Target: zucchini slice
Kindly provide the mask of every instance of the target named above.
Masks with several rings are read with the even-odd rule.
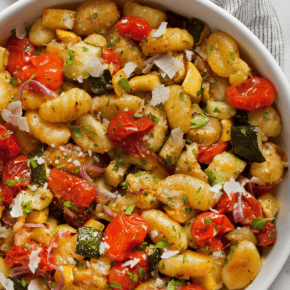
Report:
[[[88,79],[91,86],[92,90],[96,95],[100,95],[108,93],[113,91],[114,90],[112,84],[112,76],[109,70],[110,69],[105,69],[102,76],[100,77],[94,77],[90,76]]]
[[[205,109],[208,115],[221,119],[229,119],[234,116],[235,116],[237,112],[236,108],[233,107],[226,102],[221,101],[217,101],[209,100],[206,104]]]
[[[27,290],[28,288],[28,284],[22,279],[23,280],[18,280],[14,278],[10,277],[8,279],[12,280],[12,281],[14,284],[14,290]]]
[[[36,185],[40,185],[45,183],[47,179],[46,166],[46,164],[44,155],[44,151],[43,147],[42,147],[30,152],[28,156],[30,160],[30,167],[32,178],[34,182]],[[44,161],[44,162],[42,161],[43,159]]]
[[[209,28],[205,22],[197,18],[192,17],[194,18],[189,19],[189,21],[187,24],[187,29],[189,33],[193,36],[195,44],[201,43],[210,33],[210,32]]]
[[[234,121],[234,125],[237,126],[251,126],[251,124],[249,122],[247,112],[242,110],[237,110],[237,114],[233,117]]]
[[[233,149],[235,154],[241,158],[251,163],[254,162],[261,163],[266,161],[262,153],[262,143],[261,130],[256,126],[233,126],[231,129],[231,137]]]
[[[222,184],[223,185],[226,181],[227,182],[232,178],[237,179],[245,168],[247,164],[246,162],[240,159],[234,155],[228,152],[224,152],[215,156],[212,162],[204,171],[208,176],[209,180],[212,185],[218,184]]]
[[[98,259],[100,255],[99,251],[99,247],[103,237],[103,232],[92,227],[87,227],[83,226],[78,228],[78,232],[76,248],[76,254],[82,255],[86,257],[90,257]]]
[[[193,116],[192,123],[193,123],[190,130],[187,134],[186,138],[191,140],[191,141],[203,146],[207,146],[212,144],[218,141],[221,135],[222,131],[222,125],[220,119],[210,116],[207,115],[194,113]]]
[[[149,273],[154,272],[155,277],[157,277],[158,273],[158,264],[161,259],[161,250],[158,248],[152,247],[148,247],[151,249],[148,252],[148,269]]]

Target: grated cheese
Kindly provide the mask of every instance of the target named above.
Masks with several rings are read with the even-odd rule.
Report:
[[[74,160],[73,163],[75,166],[80,166],[81,165],[79,161],[78,160]]]
[[[151,57],[143,63],[143,67],[144,65],[145,67],[142,71],[142,73],[146,74],[150,72],[150,71],[154,65],[154,61],[160,58],[162,56],[159,54],[157,54]]]
[[[127,78],[129,78],[136,68],[137,66],[137,64],[133,62],[130,62],[126,63],[124,69],[123,67],[123,71],[125,72]]]
[[[158,38],[165,34],[166,32],[166,28],[168,23],[166,22],[162,22],[157,30],[151,37],[154,38]]]
[[[176,251],[168,250],[165,248],[163,253],[161,257],[161,259],[166,259],[176,255],[179,254],[179,251]]]
[[[216,251],[212,253],[213,256],[218,257],[223,257],[224,256],[222,252],[223,251]]]
[[[164,72],[168,75],[171,80],[179,70],[183,67],[183,63],[182,63],[173,56],[169,54],[165,54],[167,55],[164,55],[158,59],[154,61],[154,65],[155,64]]]
[[[135,266],[140,262],[140,259],[138,258],[134,258],[134,260],[130,260],[126,262],[123,264],[122,263],[122,267],[125,267],[130,266],[131,268],[131,269]]]
[[[19,217],[23,215],[23,210],[21,204],[23,199],[23,195],[24,194],[20,193],[13,199],[11,206],[12,206],[11,213],[10,211],[11,216],[17,218],[15,217]]]
[[[84,62],[83,68],[88,72],[89,72],[91,76],[96,77],[101,77],[103,75],[104,69],[104,68],[101,62],[101,59],[96,57],[94,57],[88,60],[89,61]]]
[[[5,289],[8,290],[14,290],[14,284],[12,280],[8,279],[6,279],[6,278],[2,272],[0,270],[0,282]]]
[[[232,177],[229,182],[225,182],[224,187],[225,188],[223,188],[225,192],[228,196],[231,201],[231,197],[230,195],[231,193],[235,193],[240,192],[241,194],[245,193],[245,189],[241,186],[239,182],[235,181],[234,177],[233,179]]]
[[[105,242],[101,242],[99,248],[99,252],[101,255],[105,254],[105,251],[111,247]]]
[[[187,61],[191,62],[190,61],[192,60],[192,56],[194,55],[193,51],[187,50],[185,50],[186,57]]]
[[[158,88],[154,88],[152,92],[152,98],[150,102],[151,107],[152,106],[155,106],[161,103],[163,103],[169,99],[170,91],[169,87],[164,87],[166,86],[162,85]]]
[[[164,282],[159,278],[157,278],[155,282],[155,287],[159,287],[164,285]]]
[[[63,19],[64,23],[64,24],[68,29],[72,29],[74,25],[74,21],[70,14],[71,13],[64,13]]]
[[[215,209],[214,209],[211,207],[209,207],[209,210],[215,213],[219,213],[219,211]]]
[[[39,254],[42,250],[42,248],[40,248],[36,250],[31,252],[30,256],[29,257],[29,262],[28,266],[32,273],[34,274],[35,272],[38,267],[38,265],[41,260],[42,259],[38,256]]]
[[[172,134],[173,141],[176,147],[181,147],[182,149],[183,145],[183,136],[184,134],[180,127],[179,127],[177,128],[176,128],[171,131],[171,136]]]
[[[221,189],[222,189],[222,185],[221,184],[217,184],[215,185],[209,189],[211,192],[214,192],[214,199],[219,200],[222,194]]]
[[[37,290],[41,289],[41,285],[39,285],[38,281],[34,280],[32,280],[28,286],[27,290]]]
[[[22,114],[22,104],[20,101],[16,101],[11,103],[10,103],[7,108],[8,109],[3,109],[1,115],[4,121],[13,125],[17,127],[19,127],[20,130],[24,131],[29,132],[29,128],[26,117],[23,117]]]
[[[16,29],[16,37],[20,39],[23,39],[26,35],[26,31],[25,24],[23,23],[21,24],[19,24],[17,25],[15,31]]]

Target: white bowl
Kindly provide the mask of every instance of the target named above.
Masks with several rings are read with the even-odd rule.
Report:
[[[282,71],[272,56],[256,36],[235,18],[225,11],[207,0],[158,0],[146,1],[139,2],[151,4],[155,6],[169,9],[188,17],[196,17],[205,21],[214,30],[221,30],[226,32],[233,36],[236,40],[242,53],[243,58],[247,60],[251,66],[260,72],[260,74],[273,83],[277,92],[277,96],[276,103],[283,120],[283,131],[278,141],[280,145],[286,152],[287,156],[290,156],[290,146],[286,145],[290,143],[290,123],[285,122],[288,118],[290,110],[290,87]],[[289,174],[287,174],[276,190],[278,200],[281,205],[281,209],[278,215],[277,222],[278,238],[276,243],[269,253],[265,257],[265,262],[259,274],[251,285],[247,286],[247,290],[264,290],[268,289],[281,270],[290,252],[290,211],[288,211],[290,205]],[[17,24],[24,23],[31,25],[35,19],[41,15],[43,9],[49,7],[65,3],[68,8],[74,3],[85,2],[82,0],[21,0],[0,13],[0,41],[3,43],[9,35],[9,33]]]

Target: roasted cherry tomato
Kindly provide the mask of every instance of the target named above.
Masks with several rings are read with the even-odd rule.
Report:
[[[139,17],[131,16],[126,16],[122,18],[121,19],[121,20],[117,22],[115,26],[118,30],[120,35],[123,35],[137,41],[141,41],[145,39],[149,34],[151,30],[151,28],[148,22],[144,19]]]
[[[217,141],[219,142],[215,143],[214,143],[208,146],[203,147],[199,147],[199,149],[197,157],[197,161],[202,163],[205,164],[209,165],[212,161],[215,156],[227,150],[228,146],[228,143],[226,142]]]
[[[274,102],[276,95],[275,90],[271,83],[259,77],[252,77],[243,83],[239,85],[233,86],[228,87],[225,92],[226,101],[232,106],[238,109],[249,111],[255,111],[262,110],[270,106]]]
[[[207,246],[212,247],[214,251],[218,251],[223,248],[223,244],[221,241],[221,236],[235,228],[234,226],[226,216],[222,214],[218,214],[213,212],[204,212],[197,216],[193,222],[191,230],[192,235],[197,243],[199,245],[203,247]]]
[[[25,37],[22,39],[18,39],[16,36],[12,35],[8,40],[6,46],[6,48],[9,52],[8,62],[7,65],[7,69],[10,73],[12,75],[17,78],[17,74],[23,70],[21,69],[25,67],[31,65],[31,58],[34,54],[34,49],[35,49],[34,45],[30,43],[27,37]]]
[[[1,195],[3,199],[3,205],[10,205],[17,193],[21,191],[21,189],[25,189],[28,185],[32,181],[29,167],[28,166],[28,157],[21,155],[10,161],[5,165],[3,172],[1,191]]]
[[[254,218],[263,218],[264,214],[262,208],[260,204],[250,193],[247,192],[242,195],[241,204],[241,206],[243,214],[243,219],[241,223],[245,226],[249,226]],[[217,209],[221,213],[225,213],[232,212],[233,210],[236,198],[236,193],[230,193],[231,199],[229,197],[226,193],[223,193],[216,207]]]
[[[135,157],[139,158],[143,155],[140,149],[145,147],[148,151],[146,144],[143,140],[144,135],[150,132],[150,130],[154,127],[154,123],[152,119],[147,116],[135,117],[135,112],[131,111],[126,112],[120,112],[115,118],[110,121],[108,128],[108,137],[114,145],[127,153]]]
[[[70,224],[79,226],[91,216],[91,215],[88,209],[94,203],[96,199],[96,189],[92,186],[85,180],[65,172],[63,172],[56,168],[52,168],[48,180],[48,188],[51,190],[55,197],[55,205],[60,208],[64,210],[64,217]]]
[[[113,65],[113,74],[114,74],[118,71],[119,71],[121,67],[121,63],[119,58],[116,54],[116,53],[107,48],[103,48],[102,57],[104,61],[104,62],[109,64],[112,63]]]
[[[179,290],[208,290],[202,286],[194,284],[192,284],[185,287],[183,287]]]
[[[121,261],[133,253],[134,247],[143,242],[147,234],[148,230],[148,225],[147,221],[140,216],[136,214],[130,215],[119,215],[106,227],[104,241],[108,244],[109,248],[106,250],[105,255],[112,259],[116,261]]]
[[[265,247],[269,246],[274,243],[276,242],[277,236],[277,232],[275,226],[275,224],[268,221],[265,222],[264,228],[257,233],[256,236],[258,240],[258,245]]]
[[[54,270],[48,265],[47,260],[48,252],[46,248],[43,244],[39,244],[33,241],[28,241],[30,242],[27,242],[22,245],[18,245],[14,244],[11,250],[7,253],[5,258],[4,261],[7,266],[12,267],[27,267],[29,263],[30,259],[29,259],[32,252],[37,250],[41,247],[41,250],[38,255],[40,259],[40,261],[37,268],[41,271],[49,271]],[[54,257],[50,252],[49,258],[49,262],[54,265]]]
[[[148,274],[148,259],[146,251],[141,251],[130,254],[126,260],[122,262],[116,262],[111,269],[109,274],[108,281],[112,289],[118,289],[129,290],[134,289],[142,282],[147,278]],[[128,265],[125,263],[130,260],[131,261],[137,260],[138,258],[138,263],[132,268]]]
[[[4,125],[0,124],[0,159],[1,159],[5,162],[6,162],[16,157],[20,154],[21,150],[20,144],[16,137],[15,136],[12,131],[8,130]]]
[[[246,189],[247,187],[250,192],[254,191],[255,196],[260,196],[268,193],[273,192],[274,188],[276,187],[277,183],[275,184],[266,183],[260,184],[252,182],[250,182],[246,184]],[[248,178],[250,179],[253,177],[251,176]]]
[[[39,82],[49,89],[54,91],[59,88],[62,84],[64,76],[62,72],[63,66],[63,62],[59,56],[51,54],[46,54],[34,55],[34,47],[29,41],[27,37],[20,39],[16,38],[14,35],[9,38],[6,49],[9,51],[9,55],[7,69],[14,77],[24,82],[30,79],[34,75],[36,76],[32,79]],[[32,83],[28,85],[28,89],[36,93],[41,94],[41,91]]]

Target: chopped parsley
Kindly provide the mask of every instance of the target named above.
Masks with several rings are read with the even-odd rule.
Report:
[[[198,128],[208,123],[209,120],[204,116],[200,115],[197,115],[190,121],[195,124],[190,127],[192,129]]]
[[[128,80],[127,80],[123,78],[118,81],[118,85],[122,87],[127,93],[130,93],[130,88]]]
[[[263,116],[263,118],[267,120],[271,120],[271,117],[269,113],[267,111]]]
[[[125,212],[126,215],[131,215],[133,213],[135,206],[136,205],[129,205]]]

